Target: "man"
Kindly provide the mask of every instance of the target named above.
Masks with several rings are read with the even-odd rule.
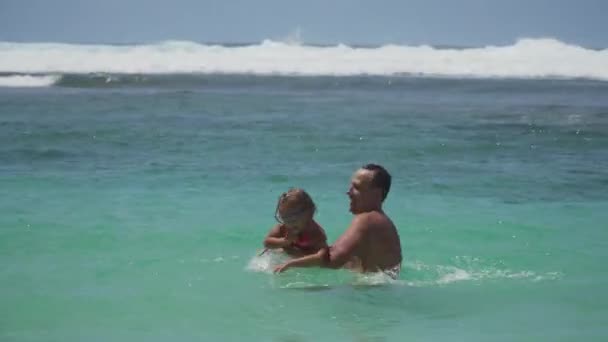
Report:
[[[322,249],[315,254],[292,260],[276,268],[275,272],[279,273],[293,267],[308,267],[317,266],[329,268],[340,268],[345,266],[363,272],[375,272],[382,271],[394,278],[397,278],[402,258],[400,240],[396,228],[390,219],[382,210],[382,205],[390,189],[391,183],[391,176],[382,166],[375,164],[367,164],[355,172],[351,180],[351,184],[347,194],[350,199],[350,210],[354,215],[351,225],[336,241],[331,247]]]

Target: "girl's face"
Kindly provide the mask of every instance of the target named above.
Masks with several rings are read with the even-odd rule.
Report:
[[[279,210],[275,217],[279,223],[283,224],[287,229],[295,233],[298,233],[305,229],[309,226],[312,220],[313,216],[310,210],[301,211],[287,210]]]

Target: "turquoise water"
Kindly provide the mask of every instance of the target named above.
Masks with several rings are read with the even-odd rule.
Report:
[[[101,79],[74,76],[47,88],[0,88],[0,341],[190,341],[215,340],[306,341],[419,341],[462,340],[473,341],[606,340],[608,310],[606,260],[608,253],[608,83],[582,80],[497,80],[363,77],[159,76],[108,84]],[[404,264],[399,281],[390,282],[339,271],[306,269],[275,276],[268,271],[280,259],[274,254],[256,258],[263,237],[272,224],[276,197],[292,185],[308,189],[319,209],[317,219],[333,242],[348,225],[350,217],[346,192],[352,171],[368,161],[384,164],[394,177],[385,209],[398,226],[404,250]]]

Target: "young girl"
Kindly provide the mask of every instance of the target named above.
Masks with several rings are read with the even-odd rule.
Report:
[[[268,249],[281,249],[289,255],[293,257],[299,257],[316,253],[321,249],[327,247],[327,239],[323,229],[313,218],[316,208],[315,204],[307,192],[299,188],[291,188],[279,197],[275,214],[275,218],[279,224],[275,225],[269,232],[264,241],[264,246]]]

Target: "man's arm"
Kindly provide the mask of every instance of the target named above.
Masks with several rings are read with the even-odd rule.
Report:
[[[281,273],[292,267],[309,267],[320,266],[323,262],[324,256],[327,252],[327,248],[323,248],[316,253],[305,256],[295,259],[293,259],[283,264],[276,267],[274,271],[276,273]]]
[[[354,254],[360,249],[364,241],[365,233],[368,226],[366,215],[357,215],[353,220],[350,226],[338,239],[323,255],[323,261],[320,267],[331,268],[340,268],[351,259]]]
[[[350,260],[354,253],[358,251],[363,242],[366,230],[368,225],[365,216],[359,215],[353,219],[351,225],[346,231],[331,247],[320,249],[317,253],[292,260],[275,268],[275,273],[281,273],[292,267],[309,267],[318,266],[328,268],[341,268],[344,264]]]

